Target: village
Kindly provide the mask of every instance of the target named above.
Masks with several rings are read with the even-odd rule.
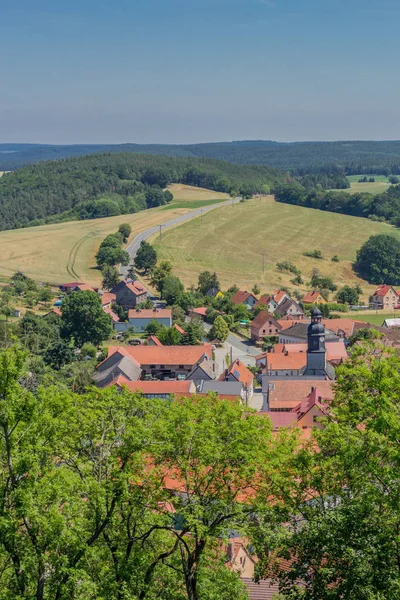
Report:
[[[384,318],[384,309],[398,309],[400,296],[392,286],[380,285],[370,299],[371,307],[382,312],[382,328],[354,318],[324,318],[322,312],[327,302],[319,290],[310,290],[301,301],[294,300],[284,289],[257,297],[254,293],[241,290],[225,293],[216,286],[205,291],[206,300],[223,300],[230,295],[230,302],[237,312],[250,318],[240,321],[248,326],[249,340],[225,329],[221,335],[210,321],[216,311],[223,320],[224,312],[213,309],[211,304],[189,308],[184,315],[174,316],[174,309],[158,298],[154,297],[139,280],[127,277],[109,291],[96,290],[81,281],[60,284],[60,293],[68,297],[74,293],[90,292],[98,295],[103,311],[111,317],[114,334],[107,348],[107,355],[97,366],[93,378],[95,385],[101,388],[115,386],[139,393],[148,398],[168,399],[213,393],[221,399],[234,401],[238,399],[261,415],[270,417],[274,430],[284,427],[297,427],[306,438],[314,427],[320,427],[319,419],[327,414],[334,390],[335,368],[345,362],[353,345],[367,338],[373,330],[385,346],[400,348],[400,319]],[[62,317],[62,304],[59,300],[49,314]],[[201,339],[193,338],[192,325],[201,333]],[[122,321],[115,311],[121,309],[126,312]],[[167,340],[164,344],[156,332]]]

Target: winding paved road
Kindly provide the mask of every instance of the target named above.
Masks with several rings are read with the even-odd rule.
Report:
[[[237,198],[228,200],[224,202],[220,202],[212,205],[202,207],[155,226],[144,231],[137,235],[129,244],[126,249],[130,256],[131,262],[132,262],[142,241],[147,239],[152,235],[159,232],[161,227],[162,231],[175,225],[180,224],[186,221],[199,216],[217,208],[224,206],[231,206],[239,202],[241,198]],[[129,267],[120,266],[120,272],[123,277],[126,277],[128,272]]]

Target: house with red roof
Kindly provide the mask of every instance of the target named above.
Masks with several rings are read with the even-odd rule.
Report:
[[[265,311],[261,311],[255,318],[251,323],[250,327],[251,333],[251,339],[256,342],[262,341],[264,337],[277,336],[283,330],[276,318],[272,315]]]
[[[116,303],[127,309],[135,308],[139,304],[146,301],[149,295],[148,290],[137,280],[130,282],[122,281],[115,286],[110,292],[116,296]]]
[[[131,382],[145,379],[175,379],[179,377],[187,377],[199,365],[204,366],[204,361],[208,361],[210,372],[216,372],[213,368],[212,351],[211,345],[206,344],[197,346],[160,346],[144,345],[124,347],[120,346],[109,346],[108,351],[108,357],[98,365],[94,379],[99,387],[106,387],[120,375]]]
[[[255,305],[255,308],[258,308],[260,306],[266,307],[267,311],[271,314],[273,314],[278,305],[277,304],[271,295],[263,294],[259,299]]]
[[[111,308],[112,304],[117,302],[116,301],[116,295],[110,292],[103,292],[101,295],[101,301],[103,309],[107,308]]]
[[[200,318],[204,320],[206,318],[207,312],[207,308],[209,307],[199,307],[195,308],[192,308],[188,313],[190,318]]]
[[[61,292],[69,294],[75,291],[96,291],[94,288],[85,283],[76,281],[70,283],[60,284],[59,288]]]
[[[303,297],[302,302],[305,304],[327,304],[327,301],[321,293],[321,292],[314,290],[307,292],[307,294]]]
[[[254,391],[253,383],[254,381],[254,376],[252,372],[237,358],[225,371],[219,378],[220,381],[239,381],[242,385],[242,399],[247,402],[253,395]]]
[[[255,306],[257,302],[257,298],[251,293],[246,291],[238,290],[231,298],[232,303],[236,305],[240,305],[242,304],[251,310]]]
[[[393,287],[389,285],[382,284],[378,286],[374,293],[369,300],[371,308],[384,309],[394,309],[398,305],[399,301],[399,295]]]

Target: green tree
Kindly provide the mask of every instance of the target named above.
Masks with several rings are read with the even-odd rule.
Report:
[[[337,293],[336,297],[337,301],[346,304],[357,305],[359,301],[359,295],[358,290],[354,287],[349,286],[345,286]]]
[[[51,301],[53,297],[53,293],[49,285],[45,285],[45,286],[39,288],[37,297],[40,303],[41,302],[47,303]]]
[[[162,327],[157,319],[154,318],[146,325],[145,330],[148,335],[157,335],[161,327]]]
[[[226,340],[229,334],[229,330],[228,326],[226,322],[222,316],[218,316],[215,320],[212,327],[210,331],[210,339],[215,339],[222,343]]]
[[[74,349],[70,342],[65,340],[59,340],[52,346],[48,349],[44,355],[44,361],[54,369],[59,370],[67,364],[71,363],[75,360],[75,356]]]
[[[166,277],[172,274],[172,263],[169,261],[162,261],[152,269],[151,272],[151,282],[156,288],[159,293],[162,293],[163,284]]]
[[[211,288],[215,288],[219,289],[219,283],[218,278],[216,272],[212,273],[208,271],[204,271],[199,274],[198,279],[198,285],[197,289],[201,294],[205,295]]]
[[[173,275],[168,275],[163,282],[162,293],[162,297],[168,305],[172,305],[177,304],[180,297],[184,291],[184,287],[182,283],[178,277]]]
[[[157,332],[157,336],[161,343],[166,346],[179,345],[181,344],[182,336],[174,327],[169,328],[165,328],[161,329]]]
[[[99,295],[91,291],[78,291],[72,293],[64,300],[61,320],[62,326],[62,334],[66,337],[74,339],[75,344],[79,347],[88,342],[98,346],[110,336],[112,331],[110,316],[103,311]]]
[[[134,262],[135,268],[147,272],[154,268],[157,262],[157,252],[150,244],[143,240],[140,245],[135,257]]]
[[[259,285],[255,283],[252,289],[252,293],[256,296],[257,296],[261,293],[261,289]]]
[[[132,230],[131,226],[127,223],[124,223],[119,226],[118,231],[121,235],[124,243],[126,243],[127,242],[132,231]]]
[[[372,283],[376,284],[385,283],[391,285],[400,285],[400,242],[394,236],[386,234],[379,234],[370,237],[358,251],[355,266],[362,277]]]
[[[102,282],[102,288],[105,290],[110,290],[117,285],[120,281],[120,276],[118,271],[115,266],[105,265],[102,270],[103,279]]]
[[[125,266],[129,264],[130,258],[129,254],[120,247],[116,248],[109,246],[101,247],[96,255],[96,261],[98,266],[102,268],[106,266],[114,266],[118,264],[121,264]]]

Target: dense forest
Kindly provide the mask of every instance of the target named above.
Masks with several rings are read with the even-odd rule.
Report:
[[[376,174],[400,174],[400,141],[356,141],[283,143],[271,141],[235,141],[227,142],[183,145],[149,144],[145,145],[135,144],[107,145],[67,145],[63,146],[31,144],[0,144],[0,170],[13,170],[22,166],[46,160],[74,157],[96,153],[117,153],[124,152],[196,158],[213,158],[239,164],[268,165],[284,170],[288,170],[294,175],[302,175],[307,173]]]
[[[377,195],[366,193],[351,194],[345,191],[326,191],[320,187],[307,188],[298,181],[294,181],[291,183],[278,185],[274,190],[276,201],[291,204],[328,211],[362,217],[366,217],[378,221],[386,221],[400,228],[400,185],[393,185],[384,193]]]
[[[101,154],[41,163],[23,168],[4,175],[0,180],[0,230],[36,225],[61,220],[84,219],[131,213],[148,208],[165,204],[172,199],[172,195],[162,190],[170,183],[182,183],[237,195],[249,196],[258,192],[266,192],[284,180],[284,174],[273,168],[258,166],[239,166],[210,159],[192,159],[124,153],[118,154]]]

